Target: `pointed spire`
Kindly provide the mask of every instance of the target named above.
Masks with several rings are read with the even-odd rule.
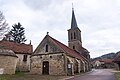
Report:
[[[77,24],[74,12],[73,2],[72,4],[72,15],[71,24],[71,28],[77,28],[78,27]]]

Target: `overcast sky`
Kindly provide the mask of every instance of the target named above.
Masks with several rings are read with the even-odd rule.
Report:
[[[6,19],[8,24],[10,25],[10,27],[15,23],[16,23],[20,22],[25,29],[25,33],[27,40],[27,44],[31,40],[34,47],[34,50],[44,37],[46,34],[48,30],[49,34],[49,35],[63,43],[67,45],[68,43],[68,39],[67,30],[70,29],[71,22],[72,8],[72,3],[73,1],[75,14],[78,26],[81,29],[82,33],[82,39],[83,47],[87,48],[90,52],[90,54],[92,58],[95,57],[100,56],[100,55],[112,52],[116,52],[120,50],[120,0],[0,0],[0,11],[2,11],[5,16]]]

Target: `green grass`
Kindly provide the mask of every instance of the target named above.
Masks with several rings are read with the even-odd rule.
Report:
[[[70,76],[57,76],[43,75],[31,75],[26,73],[20,72],[16,72],[16,74],[12,75],[0,75],[0,80],[57,80],[68,77]]]
[[[16,71],[15,76],[19,77],[24,76],[24,72],[17,72]]]
[[[16,72],[16,74],[12,75],[0,75],[0,80],[14,80],[14,78],[18,78],[24,76],[24,73],[22,72]]]
[[[117,80],[120,80],[120,72],[115,72],[115,76]]]

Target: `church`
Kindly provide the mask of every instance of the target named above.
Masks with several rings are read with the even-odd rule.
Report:
[[[68,31],[68,46],[67,46],[59,41],[50,36],[47,31],[47,34],[44,38],[40,43],[33,53],[30,58],[31,59],[30,68],[30,73],[32,74],[49,75],[71,75],[78,74],[82,72],[86,72],[91,70],[91,66],[90,59],[89,51],[82,46],[81,34],[81,30],[78,27],[74,12],[74,9],[72,9],[72,16],[71,23],[71,27]]]

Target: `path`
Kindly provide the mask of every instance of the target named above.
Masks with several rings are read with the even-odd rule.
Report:
[[[73,77],[75,78],[67,79],[68,80],[115,80],[114,74],[111,72],[114,70],[110,69],[94,69],[93,71],[86,73],[83,75]]]

